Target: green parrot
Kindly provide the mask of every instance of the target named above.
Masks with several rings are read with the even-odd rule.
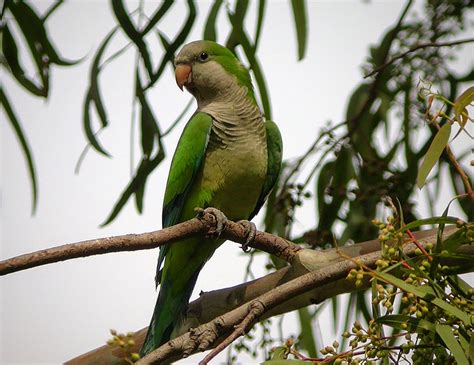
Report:
[[[197,100],[197,110],[185,126],[173,157],[167,182],[163,205],[162,222],[164,228],[194,218],[196,206],[202,208],[214,207],[220,210],[231,220],[250,220],[257,214],[276,181],[281,167],[282,149],[281,135],[276,124],[265,119],[257,104],[249,72],[229,49],[210,41],[195,41],[184,46],[175,59],[175,69],[176,81],[181,90],[185,87]],[[190,238],[161,247],[158,262],[156,284],[160,284],[159,295],[141,352],[142,356],[168,341],[182,320],[199,273],[205,263],[224,239]],[[246,221],[246,228],[253,232],[256,226]],[[216,216],[219,223],[225,217]]]

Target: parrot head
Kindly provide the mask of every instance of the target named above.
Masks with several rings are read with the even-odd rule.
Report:
[[[221,96],[225,95],[227,90],[235,85],[247,87],[249,92],[253,94],[253,90],[250,75],[248,71],[230,50],[214,42],[213,41],[195,41],[185,45],[174,60],[176,81],[182,91],[184,86],[199,102],[212,100]]]

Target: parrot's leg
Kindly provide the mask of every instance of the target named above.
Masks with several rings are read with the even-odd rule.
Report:
[[[195,208],[198,217],[202,217],[206,213],[210,214],[214,216],[216,222],[216,226],[214,230],[209,232],[206,238],[211,238],[215,239],[219,237],[225,228],[228,219],[227,218],[223,212],[215,208],[209,207],[205,209],[199,208]]]
[[[247,246],[255,239],[256,233],[257,231],[256,226],[253,222],[246,220],[241,220],[237,222],[245,228],[246,241],[241,247],[244,252],[248,253],[251,249],[251,248]]]

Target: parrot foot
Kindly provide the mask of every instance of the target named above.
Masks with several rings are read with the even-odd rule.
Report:
[[[210,230],[207,235],[207,238],[211,238],[215,239],[219,238],[221,234],[224,230],[228,219],[223,212],[215,208],[209,207],[205,209],[199,208],[195,208],[198,217],[202,217],[206,214],[209,214],[213,216],[215,220],[215,228]]]
[[[246,242],[241,246],[242,250],[246,253],[250,251],[252,249],[248,246],[255,238],[257,230],[255,225],[254,223],[247,220],[242,220],[237,222],[239,224],[243,226],[245,230]]]

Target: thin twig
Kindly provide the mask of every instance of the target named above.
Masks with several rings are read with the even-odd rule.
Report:
[[[420,49],[435,47],[439,48],[444,47],[448,47],[468,43],[474,42],[474,38],[465,39],[449,42],[442,42],[438,43],[434,42],[420,44],[411,48],[405,52],[393,57],[388,61],[372,70],[372,71],[364,76],[364,79],[374,75],[378,73],[384,69],[391,64],[398,60],[403,58],[409,54],[414,52]]]

